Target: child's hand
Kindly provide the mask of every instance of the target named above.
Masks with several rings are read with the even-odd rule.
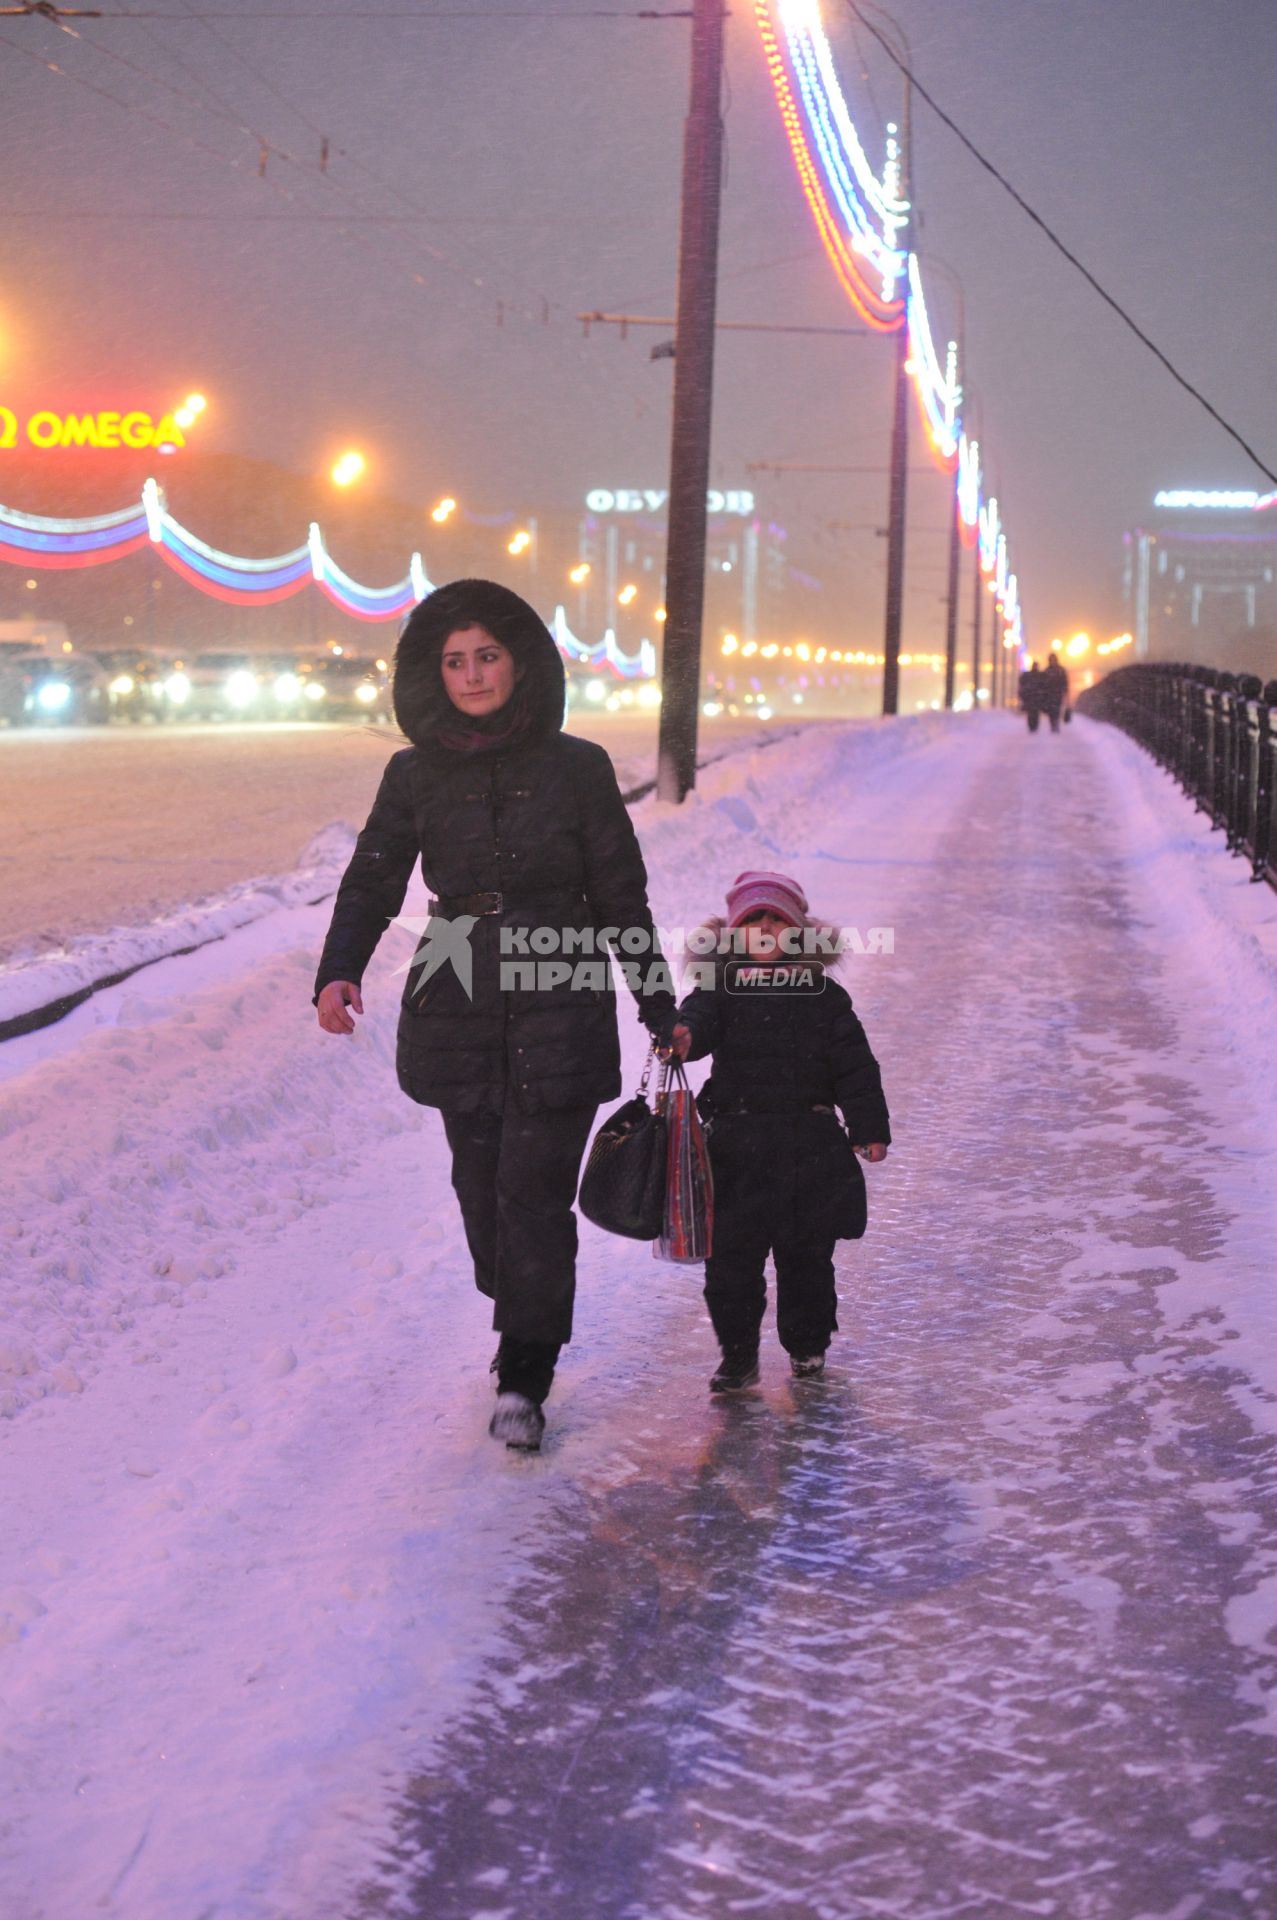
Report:
[[[675,1056],[681,1060],[685,1060],[689,1052],[692,1038],[690,1029],[681,1021],[672,1030],[670,1041],[667,1045],[656,1047],[657,1055],[662,1059],[668,1059]]]
[[[887,1157],[888,1145],[884,1143],[874,1143],[864,1146],[856,1145],[853,1150],[872,1165],[882,1162]]]

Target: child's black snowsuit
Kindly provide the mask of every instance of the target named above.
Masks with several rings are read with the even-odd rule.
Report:
[[[733,991],[741,961],[719,967],[715,987],[698,987],[673,1016],[692,1031],[689,1059],[713,1055],[713,1069],[697,1103],[706,1118],[715,1197],[713,1253],[706,1263],[705,1299],[723,1351],[756,1351],[766,1300],[764,1265],[769,1252],[776,1262],[778,1338],[791,1355],[823,1354],[837,1325],[833,1254],[836,1239],[861,1237],[866,1227],[865,1182],[853,1145],[891,1142],[890,1124],[878,1066],[845,988],[827,976],[819,993],[752,989]],[[842,1109],[849,1131],[844,1132],[834,1108]]]

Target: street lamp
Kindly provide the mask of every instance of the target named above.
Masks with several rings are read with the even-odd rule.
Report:
[[[190,393],[173,415],[176,425],[184,430],[189,429],[207,408],[207,399],[201,393]]]
[[[335,485],[342,488],[347,488],[363,477],[367,468],[366,458],[359,452],[354,450],[347,450],[341,454],[331,469],[330,478]]]
[[[431,512],[431,518],[437,524],[441,525],[445,524],[457,509],[458,504],[454,497],[446,496],[435,505]]]

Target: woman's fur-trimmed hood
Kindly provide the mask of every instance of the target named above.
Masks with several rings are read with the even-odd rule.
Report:
[[[522,672],[510,701],[500,712],[513,720],[518,713],[526,717],[525,739],[542,739],[561,731],[565,709],[566,681],[562,658],[551,633],[533,607],[512,590],[492,581],[464,578],[437,588],[413,610],[400,635],[393,668],[393,701],[396,720],[403,733],[418,747],[432,744],[440,731],[467,725],[444,689],[440,664],[443,647],[449,635],[470,626],[482,627],[508,648]]]
[[[689,934],[679,957],[679,973],[685,977],[690,969],[709,961],[720,969],[732,961],[746,958],[742,945],[739,949],[735,939],[743,930],[729,928],[725,915],[712,915]],[[795,962],[832,973],[842,965],[846,953],[841,945],[844,935],[843,929],[816,916],[807,916],[797,931],[804,936],[801,950],[791,954],[780,950],[775,957],[775,965]]]

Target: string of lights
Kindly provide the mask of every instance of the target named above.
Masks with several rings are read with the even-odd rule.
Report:
[[[0,505],[0,561],[25,568],[72,569],[111,563],[150,546],[173,572],[198,590],[233,605],[263,607],[293,596],[314,583],[339,610],[370,623],[401,619],[434,589],[420,552],[412,554],[407,577],[383,588],[364,585],[345,572],[330,555],[318,523],[311,523],[305,545],[270,557],[236,556],[216,548],[186,528],[169,513],[156,480],[145,481],[140,504],[78,519],[34,515]],[[620,679],[652,679],[657,668],[654,644],[643,638],[636,654],[623,651],[612,628],[594,645],[580,640],[569,626],[564,608],[558,606],[550,627],[564,656],[577,665],[610,672]]]
[[[899,150],[894,127],[888,126],[882,178],[874,172],[843,92],[815,0],[753,0],[765,58],[796,172],[825,250],[854,309],[882,333],[907,327],[909,371],[931,449],[940,467],[957,471],[955,510],[964,543],[979,546],[981,571],[988,576],[1008,644],[1022,646],[1023,628],[1016,580],[1007,563],[1006,540],[996,502],[983,502],[983,478],[978,446],[964,432],[956,342],[940,353],[932,330],[919,255],[898,245],[911,209],[901,190]],[[881,278],[875,287],[866,278],[866,266]]]

